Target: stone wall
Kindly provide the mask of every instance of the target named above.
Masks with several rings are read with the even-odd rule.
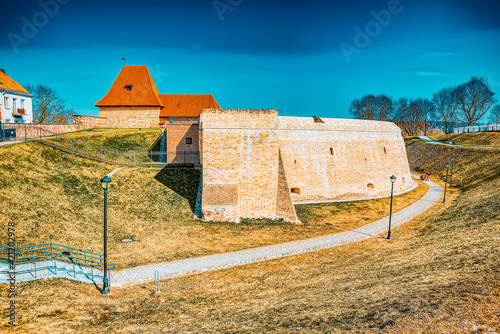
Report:
[[[81,125],[87,128],[109,128],[109,120],[106,118],[102,117],[98,117],[79,115],[74,115],[72,116],[73,120],[73,124],[80,125]]]
[[[391,123],[385,122],[333,119],[323,119],[321,123],[315,122],[313,118],[279,117],[276,110],[237,110],[205,109],[200,117],[200,140],[203,170],[202,211],[205,219],[238,220],[242,217],[282,218],[291,221],[297,221],[293,203],[359,199],[390,195],[391,184],[389,177],[394,174],[397,178],[394,188],[396,193],[410,189],[413,184],[411,178],[403,140],[398,127]]]
[[[159,120],[160,107],[99,107],[99,114],[101,118],[107,118],[109,122],[109,127],[114,128],[151,128],[160,127]]]

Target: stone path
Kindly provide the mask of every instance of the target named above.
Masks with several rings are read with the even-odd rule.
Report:
[[[441,145],[454,147],[469,148],[489,149],[500,149],[500,147],[488,146],[478,146],[468,145],[452,144],[436,141],[432,139],[427,136],[419,136],[419,138],[429,143]]]
[[[263,261],[330,248],[374,237],[381,238],[380,233],[387,233],[389,216],[354,230],[336,234],[292,242],[209,256],[194,258],[159,264],[138,267],[111,273],[110,283],[112,287],[120,287],[139,284],[154,280],[156,270],[158,272],[160,279],[176,277],[226,268]],[[396,227],[423,213],[439,201],[443,192],[442,187],[428,180],[429,190],[419,201],[393,214],[392,219],[392,226]]]

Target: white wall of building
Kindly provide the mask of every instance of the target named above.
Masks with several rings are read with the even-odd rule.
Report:
[[[0,92],[0,102],[1,106],[0,107],[2,115],[2,122],[7,123],[33,123],[33,113],[32,98],[25,94],[9,91]],[[13,114],[17,113],[19,109],[25,109],[24,115],[15,117]]]

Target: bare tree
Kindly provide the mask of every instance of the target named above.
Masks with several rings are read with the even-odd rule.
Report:
[[[375,96],[370,94],[371,95],[366,95],[360,99],[356,98],[351,104],[349,109],[349,113],[356,119],[361,119],[374,120],[376,115],[376,105],[377,105]]]
[[[447,88],[443,88],[433,94],[432,102],[433,102],[435,110],[439,118],[444,122],[445,128],[445,133],[448,134],[450,125],[451,125],[458,107],[458,101],[455,94],[456,87],[449,87]]]
[[[72,114],[75,113],[73,109],[67,107],[64,100],[59,96],[55,90],[44,85],[40,84],[34,86],[27,84],[26,88],[33,96],[32,100],[33,102],[33,122],[40,124],[66,124],[70,123]]]
[[[482,77],[473,76],[469,81],[456,87],[455,94],[458,101],[459,108],[466,120],[469,126],[473,125],[478,121],[494,106],[497,101],[494,97],[495,94],[486,79]]]
[[[381,95],[376,96],[377,111],[378,117],[376,117],[377,119],[381,121],[385,121],[390,120],[391,117],[393,112],[393,99],[384,94],[383,94]]]
[[[419,98],[417,99],[412,99],[408,101],[407,107],[405,107],[406,112],[404,115],[404,124],[403,131],[406,135],[413,136],[419,135],[423,131],[426,135],[427,127],[427,123],[429,118],[433,113],[434,108],[432,103],[429,99]]]
[[[492,109],[489,116],[489,121],[496,124],[500,124],[500,105],[495,105]]]

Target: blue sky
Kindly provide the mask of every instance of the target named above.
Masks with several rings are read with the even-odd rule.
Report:
[[[161,94],[212,93],[223,108],[261,108],[278,109],[281,115],[334,117],[347,118],[349,105],[353,99],[370,93],[377,94],[384,93],[394,97],[429,97],[440,88],[465,82],[474,74],[487,77],[496,93],[500,94],[500,6],[497,1],[445,0],[358,1],[294,0],[186,0],[140,1],[17,0],[2,5],[3,18],[0,24],[0,66],[19,83],[43,83],[55,89],[79,114],[98,115],[98,109],[92,106],[106,94],[123,65],[122,57],[126,57],[128,65],[148,65]]]

